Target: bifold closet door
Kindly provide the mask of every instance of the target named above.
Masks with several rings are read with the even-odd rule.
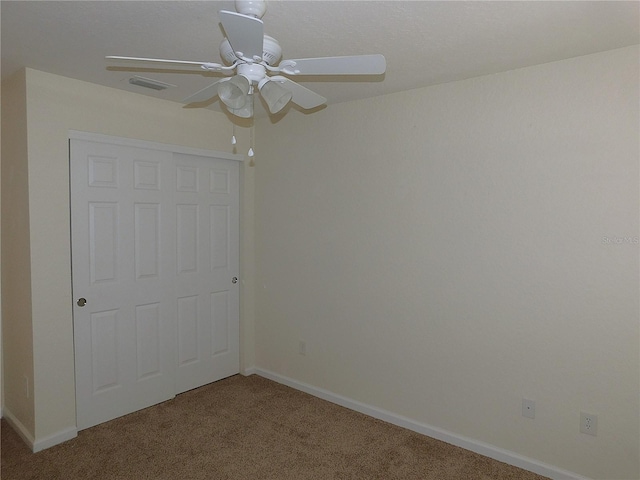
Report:
[[[77,420],[77,429],[83,429],[169,399],[182,391],[200,386],[238,372],[238,285],[232,281],[238,274],[238,165],[236,161],[179,154],[167,151],[72,139],[70,164],[71,178],[72,253]]]

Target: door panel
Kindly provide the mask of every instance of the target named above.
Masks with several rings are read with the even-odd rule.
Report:
[[[117,281],[118,237],[118,204],[115,202],[89,202],[89,238],[90,266],[91,284],[95,285],[102,282]]]
[[[172,350],[162,347],[173,344],[175,335],[172,322],[176,302],[171,297],[171,273],[174,267],[171,229],[160,224],[164,199],[158,185],[162,178],[172,176],[170,153],[77,140],[73,140],[71,152],[72,242],[73,292],[76,300],[81,297],[86,299],[86,306],[74,305],[74,338],[76,361],[77,421],[81,429],[174,397],[175,364]]]
[[[239,288],[231,279],[238,276],[239,264],[239,167],[237,161],[221,160],[214,163],[202,157],[180,154],[174,157],[176,164],[176,204],[178,257],[176,288],[181,306],[178,316],[178,335],[180,347],[176,392],[179,393],[239,372]]]
[[[92,376],[93,384],[92,393],[96,394],[101,391],[116,387],[121,387],[117,364],[118,350],[117,334],[119,319],[119,312],[117,309],[108,311],[94,312],[90,314],[90,328],[92,355]]]
[[[199,219],[198,204],[182,204],[177,206],[177,229],[176,234],[177,238],[178,274],[182,274],[197,271],[199,242],[198,241],[198,233]]]
[[[198,327],[198,295],[182,297],[178,297],[178,365],[180,366],[195,362],[199,360]]]
[[[229,296],[227,291],[217,292],[211,294],[211,302],[212,310],[211,314],[212,324],[212,355],[219,355],[228,352],[230,343],[229,338],[230,328]]]

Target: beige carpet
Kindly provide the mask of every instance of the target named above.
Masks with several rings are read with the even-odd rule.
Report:
[[[534,480],[542,477],[363,415],[254,375],[250,377],[235,376],[183,394],[172,400],[80,432],[77,438],[33,455],[15,432],[2,420],[1,478],[5,480],[22,479],[119,479],[244,480],[271,479],[275,480],[378,479],[438,479],[511,479]]]

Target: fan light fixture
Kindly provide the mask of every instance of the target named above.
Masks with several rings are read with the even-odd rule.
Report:
[[[227,107],[232,114],[244,118],[251,118],[253,114],[253,94],[256,86],[272,114],[280,112],[292,99],[293,93],[285,88],[275,81],[266,76],[266,69],[263,65],[255,64],[238,65],[238,74],[230,79],[219,82],[217,88],[219,98]]]
[[[241,108],[235,109],[230,109],[230,112],[234,115],[243,118],[253,118],[253,95],[247,95],[245,104]]]
[[[249,79],[242,75],[237,75],[226,81],[220,83],[218,87],[218,96],[225,105],[231,109],[240,109],[245,105],[251,84]]]
[[[268,78],[264,78],[258,83],[258,88],[270,111],[273,114],[280,112],[288,103],[292,98],[292,92],[286,89],[277,83]]]

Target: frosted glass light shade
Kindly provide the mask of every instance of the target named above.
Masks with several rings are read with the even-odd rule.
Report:
[[[231,109],[240,109],[245,105],[250,86],[249,80],[245,77],[241,75],[237,75],[227,81],[220,83],[218,87],[218,95],[220,99],[225,105]]]
[[[241,108],[237,109],[230,109],[230,112],[234,115],[243,118],[249,118],[253,117],[253,111],[254,113],[253,104],[253,95],[248,95],[246,102]]]
[[[277,113],[283,109],[292,98],[292,92],[291,92],[280,85],[273,81],[268,81],[264,82],[260,82],[259,88],[260,92],[268,107],[270,112],[273,114]]]

